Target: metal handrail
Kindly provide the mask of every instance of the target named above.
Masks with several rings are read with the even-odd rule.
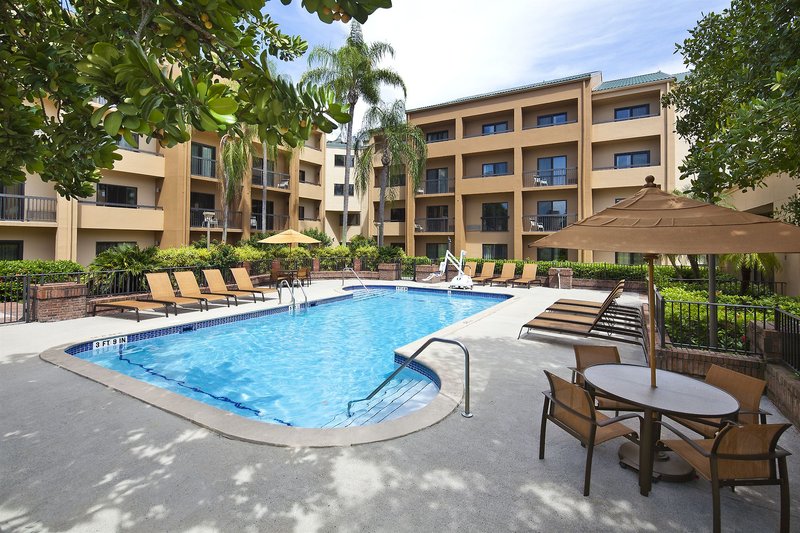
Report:
[[[306,306],[306,310],[307,309],[309,308],[307,295],[304,289],[301,281],[296,278],[294,278],[292,282],[292,291],[293,293],[294,287],[299,287],[304,297],[304,302]]]
[[[294,306],[296,302],[294,294],[293,288],[286,279],[281,279],[277,286],[279,298],[279,304],[282,300],[282,295],[281,288],[284,284],[290,292],[291,300],[290,306]]]
[[[356,272],[352,267],[346,267],[342,269],[342,286],[344,286],[345,279],[344,274],[347,271],[352,272],[356,279],[358,280],[361,285],[365,290],[369,290],[368,288],[361,279]]]
[[[399,367],[365,398],[349,401],[347,407],[347,413],[348,417],[352,416],[351,412],[351,408],[354,403],[370,400],[394,378],[398,374],[404,369],[422,352],[430,345],[434,343],[440,343],[456,345],[463,351],[465,359],[465,377],[464,381],[465,393],[464,410],[461,415],[466,418],[470,418],[473,416],[469,409],[470,389],[469,352],[465,345],[458,340],[434,337],[429,339],[419,348]]]

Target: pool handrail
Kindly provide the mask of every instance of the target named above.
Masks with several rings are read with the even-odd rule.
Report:
[[[366,397],[359,399],[349,401],[347,405],[347,416],[352,417],[351,408],[353,404],[364,401],[370,400],[394,378],[398,374],[405,368],[422,352],[430,345],[437,342],[442,343],[456,345],[463,351],[465,360],[465,371],[464,386],[465,392],[464,411],[461,413],[463,417],[470,418],[473,416],[469,409],[470,399],[470,381],[469,358],[469,352],[466,346],[458,340],[435,337],[429,339],[408,358],[388,377],[375,389]]]
[[[345,279],[344,275],[346,271],[352,272],[355,277],[359,282],[363,288],[363,289],[368,290],[370,289],[364,284],[364,283],[355,270],[351,267],[346,267],[342,269],[342,286],[344,286]]]
[[[280,304],[282,297],[281,288],[285,285],[289,291],[291,297],[291,301],[290,306],[294,308],[296,304],[296,300],[294,292],[294,287],[299,287],[304,297],[305,303],[307,310],[309,306],[308,301],[307,294],[303,288],[301,283],[297,279],[293,279],[291,285],[287,279],[283,279],[278,283],[277,287],[279,302]]]

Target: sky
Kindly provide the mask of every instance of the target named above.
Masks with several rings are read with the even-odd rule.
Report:
[[[671,74],[687,70],[681,56],[675,53],[675,44],[684,40],[703,14],[720,11],[731,4],[728,0],[513,0],[394,0],[392,9],[376,11],[362,28],[367,41],[387,41],[394,47],[396,55],[384,63],[400,73],[407,86],[406,108],[411,109],[454,99],[586,72],[601,71],[604,81],[661,70]],[[271,0],[266,8],[285,33],[301,35],[309,44],[309,49],[316,45],[341,46],[349,30],[349,26],[339,23],[327,25],[305,11],[298,0],[287,6]],[[279,62],[279,70],[297,81],[308,65],[304,56],[293,63]],[[402,92],[384,89],[383,97],[387,102],[402,96]],[[355,113],[358,124],[366,106],[362,103]]]

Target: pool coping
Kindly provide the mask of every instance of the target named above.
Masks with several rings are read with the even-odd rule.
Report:
[[[42,360],[108,387],[226,437],[252,443],[288,447],[327,447],[348,446],[395,439],[435,425],[454,412],[463,400],[464,390],[463,371],[455,371],[453,365],[444,363],[453,360],[446,350],[435,357],[429,352],[420,354],[415,360],[428,368],[438,376],[440,383],[439,393],[429,404],[402,417],[377,424],[343,428],[308,428],[290,427],[249,419],[100,366],[66,352],[68,348],[97,340],[109,339],[107,335],[77,343],[73,342],[53,347],[39,354]],[[396,356],[409,357],[417,346],[429,338],[449,335],[495,312],[519,298],[509,292],[481,294],[504,295],[508,298],[476,314],[411,342],[395,350]],[[439,292],[467,292],[448,288],[418,287],[407,285],[372,285],[381,288],[401,286]],[[312,299],[308,303],[329,300],[341,300],[343,295],[352,295],[348,288],[359,288],[350,286],[335,290],[340,296]],[[267,312],[245,312],[220,319],[230,321],[237,317],[256,313],[271,314]],[[155,331],[168,328],[158,328],[150,331]]]

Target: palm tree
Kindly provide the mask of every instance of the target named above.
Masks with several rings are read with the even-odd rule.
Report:
[[[361,26],[354,20],[351,24],[351,30],[344,46],[338,49],[322,46],[315,46],[308,55],[309,70],[302,77],[301,82],[308,82],[331,87],[339,99],[346,101],[349,105],[350,121],[341,125],[347,129],[344,174],[343,220],[341,244],[347,244],[347,228],[350,175],[353,134],[353,119],[355,106],[361,98],[370,105],[377,105],[380,101],[380,85],[384,84],[401,88],[406,94],[406,87],[400,75],[392,69],[378,67],[385,56],[394,56],[394,48],[386,42],[366,43],[363,38]]]
[[[424,134],[420,128],[407,122],[404,101],[398,100],[389,106],[383,104],[370,107],[364,117],[364,130],[367,134],[372,133],[372,140],[358,156],[356,163],[355,187],[361,196],[369,190],[375,154],[380,154],[382,167],[380,177],[379,209],[377,218],[378,226],[378,246],[384,246],[384,213],[386,200],[393,201],[396,191],[396,187],[389,187],[387,194],[388,177],[403,174],[407,174],[408,184],[414,191],[419,187],[427,160],[427,146]]]
[[[221,139],[221,156],[219,162],[222,178],[220,184],[222,196],[223,224],[222,242],[226,244],[229,221],[229,213],[230,205],[236,198],[242,187],[242,183],[246,172],[250,169],[252,163],[253,143],[257,132],[254,127],[242,124],[238,131],[226,134]]]
[[[782,266],[780,261],[774,253],[746,253],[744,254],[725,254],[720,256],[720,262],[736,268],[740,270],[741,277],[740,286],[740,295],[746,295],[750,287],[751,275],[753,271],[758,271],[764,273],[774,272],[780,270]]]

